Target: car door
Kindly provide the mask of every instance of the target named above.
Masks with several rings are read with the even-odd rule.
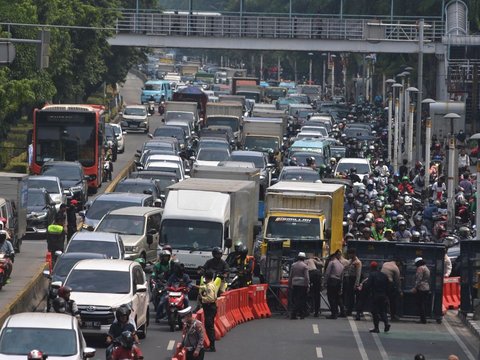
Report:
[[[152,240],[153,240],[151,244],[147,244],[147,259],[153,259],[155,258],[157,254],[156,253],[159,240],[160,225],[161,219],[161,213],[153,213],[148,216],[147,221],[147,234],[151,229],[155,229],[157,233],[152,235]]]
[[[135,315],[137,320],[136,321],[137,328],[143,325],[146,321],[146,317],[148,306],[149,299],[147,291],[139,292],[141,291],[136,291],[138,285],[147,286],[144,273],[140,265],[133,267],[132,271],[133,285],[133,298],[132,302],[133,304],[133,308],[136,313]]]

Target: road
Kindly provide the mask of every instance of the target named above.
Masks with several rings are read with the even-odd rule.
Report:
[[[208,353],[205,357],[209,359],[223,359],[228,358],[232,360],[257,359],[274,359],[279,360],[302,359],[359,359],[363,360],[412,359],[416,353],[423,353],[428,360],[437,359],[446,359],[451,354],[456,354],[462,359],[474,360],[479,350],[477,341],[452,313],[447,316],[441,325],[431,321],[426,325],[415,324],[412,318],[393,324],[390,333],[371,334],[368,330],[373,326],[368,314],[366,320],[358,322],[351,319],[326,320],[324,314],[319,318],[292,321],[281,315],[275,315],[270,319],[257,320],[240,325],[227,334],[228,335],[217,343],[217,353]],[[140,343],[146,359],[171,359],[175,345],[180,339],[180,332],[171,333],[165,321],[159,324],[154,323],[155,314],[151,312],[151,321],[147,338]],[[131,160],[134,153],[147,138],[144,134],[129,134],[126,138],[126,152],[119,155],[114,167],[116,173]],[[138,78],[130,74],[121,92],[127,104],[138,103],[138,97],[142,83]],[[104,349],[103,340],[87,339],[88,344],[97,348],[97,359],[104,359]],[[160,116],[151,116],[151,131],[161,124]]]

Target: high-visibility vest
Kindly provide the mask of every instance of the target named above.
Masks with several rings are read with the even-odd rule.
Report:
[[[47,231],[48,233],[55,234],[60,234],[64,231],[64,227],[60,225],[54,224],[52,224],[48,226]]]

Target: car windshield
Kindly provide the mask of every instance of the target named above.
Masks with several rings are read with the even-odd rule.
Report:
[[[200,150],[197,156],[197,160],[204,161],[224,161],[228,160],[229,156],[229,155],[228,151],[225,151],[221,149],[205,149],[205,148]]]
[[[169,127],[160,127],[155,130],[153,136],[156,137],[164,136],[165,137],[174,137],[178,139],[183,141],[185,137],[185,135],[184,130],[178,127],[179,128]]]
[[[75,264],[81,260],[83,260],[83,258],[77,258],[61,256],[60,257],[56,263],[52,273],[52,277],[54,278],[58,278],[65,279],[68,274]]]
[[[231,161],[247,162],[254,163],[256,168],[259,169],[263,169],[265,166],[265,164],[263,156],[255,156],[239,154],[232,154],[230,158]]]
[[[215,115],[215,116],[207,118],[207,126],[227,126],[231,128],[233,132],[237,132],[239,128],[239,122],[238,118],[234,118],[222,117]]]
[[[302,93],[309,95],[319,94],[319,88],[313,87],[303,87],[302,89]]]
[[[126,235],[143,235],[145,226],[144,216],[124,215],[118,215],[110,214],[105,216],[102,220],[98,225],[95,231],[123,234]]]
[[[245,138],[245,142],[244,147],[245,149],[261,151],[267,151],[271,149],[276,151],[279,147],[278,139],[274,137],[251,136],[246,136]]]
[[[145,84],[145,90],[152,91],[157,91],[161,90],[161,84]]]
[[[107,258],[112,258],[116,259],[120,258],[119,248],[116,242],[111,241],[89,240],[85,240],[81,239],[79,240],[74,240],[69,243],[67,250],[68,253],[79,252],[87,252],[99,254],[103,254],[107,256]]]
[[[227,149],[229,148],[229,144],[226,142],[220,141],[216,141],[200,140],[199,145],[199,149],[204,148],[214,148]]]
[[[351,168],[356,168],[358,174],[368,174],[370,171],[368,164],[362,163],[356,163],[340,162],[336,168],[336,172],[339,173],[339,172],[344,173],[349,172]]]
[[[146,114],[146,109],[144,108],[125,108],[123,113],[124,115],[139,116],[145,116]]]
[[[45,180],[38,180],[33,178],[29,178],[28,181],[28,187],[31,188],[44,188],[48,193],[53,194],[57,194],[60,192],[57,181]]]
[[[161,237],[160,243],[170,244],[174,249],[185,250],[211,251],[215,246],[221,246],[223,233],[221,223],[205,221],[179,220],[168,219],[162,222]]]
[[[315,182],[319,180],[320,180],[319,174],[317,172],[313,171],[286,171],[281,175],[280,180],[285,181],[292,181],[311,182]]]
[[[135,183],[131,183],[121,182],[115,187],[115,192],[135,193],[144,194],[154,194],[155,192],[155,187],[153,184]]]
[[[324,159],[322,155],[318,153],[300,152],[294,152],[288,157],[292,160],[296,162],[296,165],[301,166],[306,166],[306,161],[307,157],[313,157],[315,158],[315,162],[317,165],[320,164],[324,163]]]
[[[267,238],[280,238],[297,239],[301,238],[318,239],[320,238],[320,223],[318,218],[290,217],[281,217],[271,216],[268,220],[266,234]]]
[[[130,274],[126,271],[112,271],[88,269],[74,269],[69,275],[65,284],[70,287],[76,292],[100,293],[115,294],[128,294],[130,291]]]
[[[30,191],[28,192],[27,201],[27,206],[46,206],[46,200],[43,192],[34,192]]]
[[[88,209],[86,213],[86,217],[90,219],[98,220],[102,218],[107,212],[115,210],[121,208],[132,206],[143,206],[140,200],[134,201],[128,201],[110,200],[106,200],[98,199],[92,203],[92,204]]]
[[[30,328],[18,327],[8,327],[3,329],[0,341],[0,354],[7,355],[22,355],[25,360],[32,349],[39,349],[51,357],[55,356],[61,357],[74,356],[77,352],[77,341],[78,337],[75,331],[71,329]]]
[[[62,180],[68,180],[81,181],[82,177],[81,172],[79,168],[74,166],[69,166],[49,165],[45,165],[43,172],[42,170],[42,175],[55,176]]]

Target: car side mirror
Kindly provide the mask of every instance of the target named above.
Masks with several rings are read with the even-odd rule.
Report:
[[[136,152],[137,154],[141,154],[141,150],[139,149],[137,149]]]
[[[60,250],[58,250],[53,253],[58,257],[62,255],[64,253]]]
[[[142,284],[138,284],[137,286],[136,284],[136,292],[143,293],[147,292],[147,288],[146,286]]]
[[[97,351],[93,348],[88,347],[84,348],[83,358],[85,359],[89,358],[93,358],[95,356],[96,352]]]
[[[147,189],[143,191],[143,194],[150,195],[154,194],[152,193],[154,192],[150,189]]]
[[[147,136],[151,139],[155,138],[154,137],[153,134],[149,133]]]
[[[83,218],[85,218],[86,211],[84,210],[82,210],[78,212],[79,216]]]
[[[127,132],[126,131],[122,131],[122,135],[127,135]]]
[[[51,279],[51,274],[49,269],[45,269],[47,270],[43,270],[43,273],[44,277],[49,278],[47,279]]]
[[[233,242],[231,238],[226,238],[224,241],[225,248],[231,248],[233,244]]]

